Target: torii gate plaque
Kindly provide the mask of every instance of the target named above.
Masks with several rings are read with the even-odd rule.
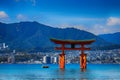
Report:
[[[96,40],[63,40],[53,39],[54,38],[50,39],[51,41],[57,44],[61,44],[63,46],[59,47],[55,47],[56,50],[62,50],[62,52],[59,56],[59,65],[61,69],[64,69],[65,67],[65,55],[64,50],[81,50],[80,59],[80,66],[82,69],[86,69],[86,58],[87,56],[84,52],[84,50],[90,50],[90,48],[85,48],[84,44],[85,45],[86,45],[90,44]],[[71,48],[66,48],[65,46],[66,44],[70,44],[71,46]],[[82,47],[76,48],[75,48],[75,45],[79,45]]]

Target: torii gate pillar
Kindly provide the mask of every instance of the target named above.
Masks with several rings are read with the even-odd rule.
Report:
[[[80,60],[80,66],[82,69],[86,69],[87,56],[88,55],[84,54],[84,48],[85,50],[84,45],[84,44],[81,45],[81,49]]]
[[[65,67],[65,58],[64,49],[64,47],[65,49],[64,44],[62,44],[62,54],[59,55],[59,65],[61,69],[64,69]]]
[[[65,54],[60,54],[59,57],[59,65],[61,69],[64,69],[65,67]]]

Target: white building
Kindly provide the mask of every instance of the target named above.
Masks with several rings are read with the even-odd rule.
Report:
[[[51,57],[47,56],[44,56],[43,59],[43,63],[48,64],[52,63],[51,62]]]
[[[7,47],[9,46],[4,43],[0,43],[0,50],[5,50],[3,49],[9,48]]]
[[[52,59],[52,63],[57,64],[59,59],[57,58],[59,57],[53,57]]]
[[[5,50],[6,46],[5,43],[3,43],[3,47]]]

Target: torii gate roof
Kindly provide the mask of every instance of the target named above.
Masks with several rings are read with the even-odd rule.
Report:
[[[63,40],[52,38],[50,40],[57,44],[90,44],[95,41],[95,39],[83,40]]]

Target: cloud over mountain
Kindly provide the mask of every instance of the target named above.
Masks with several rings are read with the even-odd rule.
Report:
[[[120,25],[120,18],[114,17],[109,17],[107,21],[107,25],[109,26],[113,26]]]
[[[8,18],[7,12],[6,14],[4,11],[0,11],[0,19],[4,18]]]
[[[18,14],[16,18],[20,21],[26,21],[27,19],[27,17],[22,14]]]

